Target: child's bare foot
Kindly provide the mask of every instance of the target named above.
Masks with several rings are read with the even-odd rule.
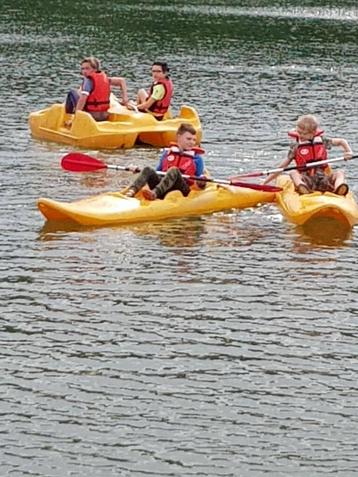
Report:
[[[156,193],[153,191],[149,189],[143,189],[142,193],[144,198],[151,201],[156,199]]]

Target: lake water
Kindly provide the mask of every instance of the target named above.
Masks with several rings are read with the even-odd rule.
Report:
[[[124,227],[99,228],[55,227],[45,223],[35,204],[39,196],[70,200],[121,188],[132,179],[127,173],[69,174],[60,169],[59,161],[71,148],[32,139],[27,125],[28,113],[64,99],[69,88],[80,84],[79,59],[92,54],[102,59],[105,71],[126,77],[131,98],[139,87],[148,85],[152,60],[168,60],[175,84],[174,113],[184,102],[197,108],[202,121],[207,164],[214,177],[225,178],[236,172],[276,167],[287,152],[287,132],[301,113],[317,113],[328,136],[345,136],[355,153],[358,149],[358,9],[355,1],[340,1],[336,8],[327,1],[237,1],[85,1],[2,0],[0,23],[1,98],[4,110],[0,132],[1,209],[0,220],[1,387],[0,476],[92,477],[123,476],[297,477],[356,476],[358,471],[358,355],[357,230],[344,231],[323,223],[305,230],[285,222],[274,205],[191,218]],[[125,151],[91,151],[94,156],[121,164],[155,165],[159,150],[139,148]],[[351,189],[358,194],[356,161],[344,166]]]

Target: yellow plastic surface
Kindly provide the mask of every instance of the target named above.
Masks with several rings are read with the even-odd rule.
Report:
[[[233,186],[220,186],[216,184],[209,184],[203,191],[192,190],[186,199],[178,190],[167,194],[164,200],[146,201],[139,192],[136,198],[128,198],[120,193],[107,193],[68,203],[60,202],[42,197],[38,201],[38,208],[48,221],[68,221],[89,226],[98,226],[114,224],[125,224],[205,214],[227,209],[251,207],[266,202],[273,202],[275,194]]]
[[[199,116],[194,108],[183,105],[177,117],[172,119],[169,112],[162,121],[157,121],[151,114],[132,111],[119,104],[112,95],[108,121],[97,122],[87,112],[79,111],[74,115],[65,114],[64,104],[55,104],[45,109],[29,114],[29,124],[32,136],[36,138],[85,148],[102,149],[132,148],[136,144],[144,144],[156,147],[165,147],[176,140],[176,132],[181,122],[190,122],[197,131],[198,145],[202,138],[202,130]],[[65,125],[69,120],[73,121],[69,127]]]
[[[288,220],[298,225],[302,225],[311,220],[324,217],[333,219],[347,226],[353,227],[358,221],[358,207],[354,195],[350,192],[345,196],[339,196],[335,194],[327,192],[326,193],[316,192],[309,194],[300,195],[294,190],[294,186],[291,180],[288,176],[280,175],[277,180],[277,186],[282,187],[283,191],[276,194],[276,198],[277,204],[282,214]]]

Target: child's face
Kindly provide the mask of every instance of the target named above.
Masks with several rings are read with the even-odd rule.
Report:
[[[196,142],[196,135],[192,134],[188,132],[183,133],[185,134],[177,135],[177,143],[179,147],[183,150],[188,150],[195,146]]]
[[[87,62],[83,62],[81,65],[81,74],[86,78],[92,74],[96,71],[91,65],[91,64]]]
[[[303,128],[299,126],[296,127],[296,132],[297,132],[299,136],[299,140],[304,141],[312,140],[315,136],[316,130],[308,130]]]
[[[154,82],[156,82],[160,80],[165,78],[165,74],[163,71],[162,67],[159,65],[153,65],[151,70],[152,74],[152,78]]]

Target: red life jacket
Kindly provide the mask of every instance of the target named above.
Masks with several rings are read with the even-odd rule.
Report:
[[[89,76],[93,82],[93,88],[87,99],[87,101],[84,110],[88,112],[96,112],[107,111],[109,107],[110,103],[110,84],[109,80],[107,76],[104,72],[95,72]]]
[[[195,154],[202,154],[206,151],[199,147],[194,147],[190,150],[182,151],[179,148],[176,144],[172,144],[169,148],[165,149],[166,154],[165,155],[162,162],[162,171],[165,172],[172,167],[176,167],[180,170],[182,174],[189,175],[196,175],[196,165],[194,160]]]
[[[171,78],[166,78],[156,82],[151,85],[149,92],[149,98],[152,94],[153,90],[156,85],[161,84],[163,85],[165,90],[165,94],[162,99],[155,102],[149,109],[155,116],[161,119],[167,111],[168,111],[173,94],[173,84]]]
[[[328,156],[327,149],[324,142],[322,138],[324,131],[318,130],[315,135],[313,139],[309,141],[300,142],[298,133],[295,131],[291,131],[287,134],[291,137],[295,138],[297,142],[296,148],[294,152],[295,154],[294,158],[297,166],[300,167],[304,167],[307,163],[320,161],[327,160]],[[309,168],[306,172],[310,175],[314,175],[317,169],[325,169],[329,166],[326,164],[321,165],[316,168]]]

